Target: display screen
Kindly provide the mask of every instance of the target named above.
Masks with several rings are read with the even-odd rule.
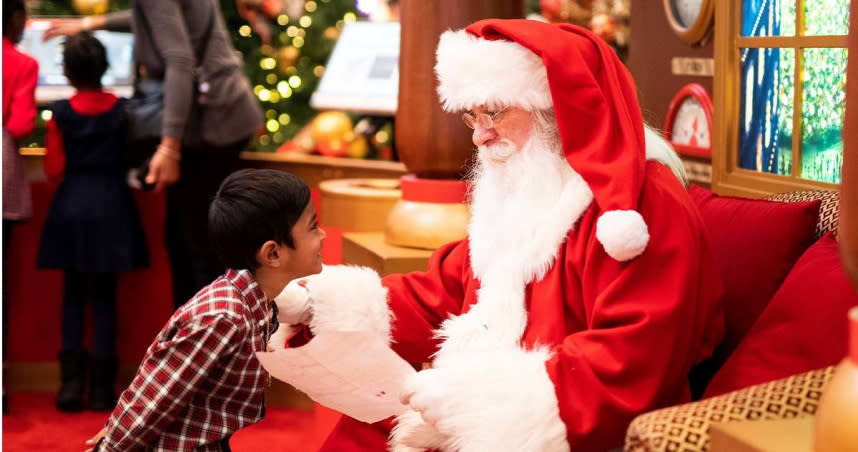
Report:
[[[51,19],[45,18],[28,20],[19,49],[23,52],[29,54],[39,62],[38,86],[68,86],[68,81],[63,73],[63,66],[62,55],[64,38],[54,38],[47,41],[42,40],[44,31],[49,27]],[[98,30],[92,34],[105,46],[109,66],[102,79],[102,85],[106,87],[129,86],[133,83],[133,35],[128,33]]]
[[[398,100],[400,24],[396,22],[354,22],[345,25],[330,57],[324,73],[316,90],[311,97],[311,106],[320,110],[328,109],[343,110],[361,113],[388,115],[395,114]]]

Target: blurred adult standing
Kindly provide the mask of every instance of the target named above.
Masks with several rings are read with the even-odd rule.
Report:
[[[29,219],[31,212],[31,203],[29,187],[23,162],[18,152],[19,142],[33,132],[36,115],[35,92],[38,73],[38,63],[31,57],[19,51],[15,46],[21,40],[26,20],[25,4],[23,0],[3,0],[3,41],[2,45],[3,73],[3,108],[3,225],[4,239],[8,240],[7,233],[15,222]],[[4,254],[8,244],[4,240]]]
[[[19,142],[33,131],[36,117],[35,90],[38,73],[38,63],[31,57],[20,52],[15,46],[21,40],[26,20],[26,11],[24,0],[3,0],[2,77],[2,133],[3,137],[2,150],[2,190],[3,220],[2,224],[3,246],[3,287],[2,298],[3,320],[2,326],[3,346],[3,361],[5,369],[6,326],[7,322],[6,277],[9,267],[6,262],[10,246],[13,226],[17,223],[29,219],[31,212],[31,200],[29,183],[23,161],[19,153]],[[7,411],[5,394],[4,390],[2,405],[3,413]]]
[[[147,0],[134,2],[131,10],[57,21],[45,34],[45,39],[90,30],[102,29],[133,32],[135,39],[135,57],[141,77],[159,79],[164,81],[164,107],[161,140],[152,158],[146,180],[158,190],[167,189],[166,245],[171,265],[174,303],[177,307],[224,271],[210,249],[207,228],[207,208],[221,181],[229,174],[240,167],[239,155],[263,123],[262,111],[242,70],[242,62],[232,44],[216,0]],[[205,80],[205,105],[201,122],[204,145],[194,147],[182,146],[182,140],[194,100],[194,84],[196,80]],[[201,49],[202,61],[196,61],[197,49]]]

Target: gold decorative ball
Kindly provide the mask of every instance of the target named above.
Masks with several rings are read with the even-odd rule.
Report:
[[[292,67],[298,59],[300,55],[300,51],[296,48],[292,46],[284,46],[277,50],[276,56],[278,61],[278,66],[281,72],[285,74],[288,70],[288,68]]]
[[[109,0],[72,0],[72,7],[79,15],[99,15],[107,12],[109,4]]]
[[[345,156],[349,150],[349,146],[355,137],[352,121],[345,113],[337,111],[322,112],[312,121],[311,130],[311,135],[315,144],[315,148],[322,154],[328,156]]]
[[[364,158],[368,155],[369,151],[369,146],[365,137],[361,136],[357,136],[350,144],[348,148],[347,155],[352,158]]]
[[[329,26],[324,30],[323,34],[324,38],[331,40],[335,40],[339,37],[340,33],[340,30],[333,26]]]

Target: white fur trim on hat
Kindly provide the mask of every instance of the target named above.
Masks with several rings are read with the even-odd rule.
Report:
[[[510,106],[515,106],[530,110],[548,109],[553,105],[545,67],[541,59],[531,51],[516,43],[504,40],[488,40],[474,36],[464,30],[443,32],[436,53],[437,60],[435,70],[439,80],[438,93],[445,111],[458,111],[483,106],[494,109]]]
[[[644,251],[650,238],[647,226],[641,215],[635,210],[611,210],[603,213],[597,221],[596,230],[596,237],[603,246],[607,254],[618,261],[626,261],[635,258]]]

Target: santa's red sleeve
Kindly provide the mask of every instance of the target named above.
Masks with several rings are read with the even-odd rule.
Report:
[[[470,268],[467,264],[468,258],[467,240],[443,246],[434,253],[427,265],[427,271],[393,275],[384,278],[383,283],[388,289],[389,306],[393,315],[393,349],[407,360],[416,363],[429,361],[429,356],[437,351],[439,341],[434,337],[435,331],[448,316],[461,314],[465,293],[463,282],[467,280],[466,271],[470,273]]]

